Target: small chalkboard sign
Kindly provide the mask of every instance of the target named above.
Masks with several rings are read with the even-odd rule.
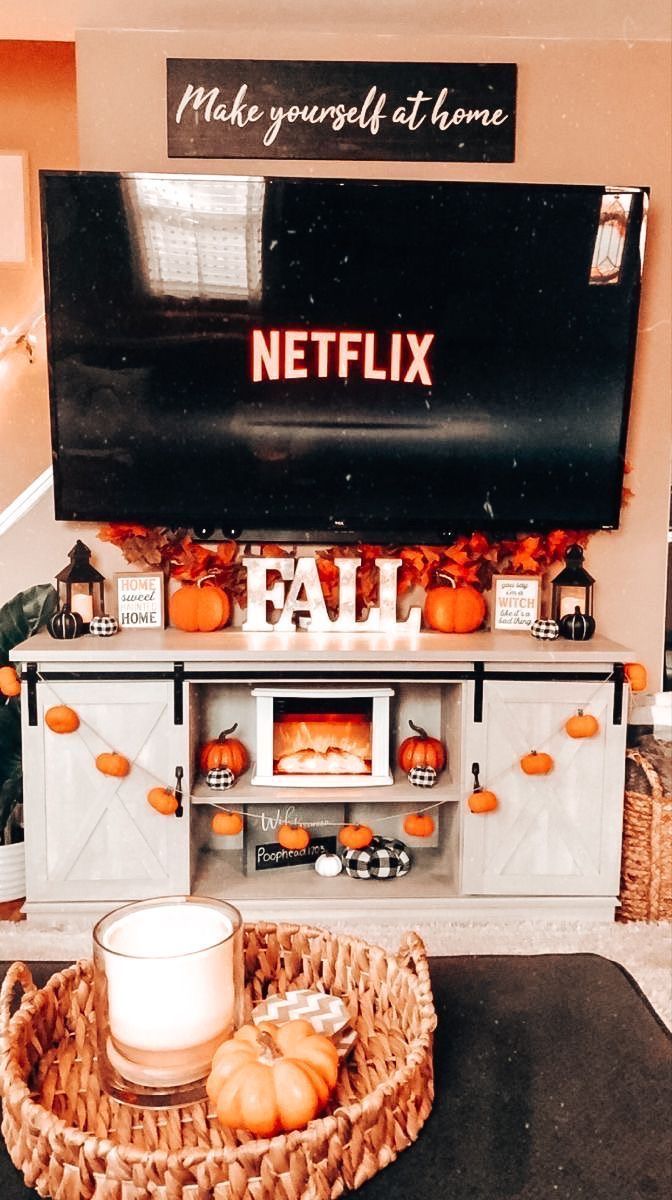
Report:
[[[207,158],[514,162],[517,66],[512,63],[421,63],[235,60],[168,58],[167,63],[167,150],[169,158]]]
[[[314,864],[317,859],[324,853],[335,853],[337,848],[337,841],[335,836],[327,836],[311,841],[305,849],[299,850],[290,850],[283,847],[278,843],[271,843],[267,844],[259,843],[254,847],[255,861],[255,870],[262,870]]]

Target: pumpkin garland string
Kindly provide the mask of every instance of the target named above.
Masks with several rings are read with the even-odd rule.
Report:
[[[134,758],[124,758],[129,765],[129,771],[137,767],[154,782],[156,790],[161,789],[167,794],[173,793],[173,786],[146,766],[139,764]],[[213,798],[208,798],[192,793],[184,793],[183,800],[188,799],[199,806],[209,806],[221,812],[231,813],[231,803]],[[77,714],[80,726],[70,734],[75,738],[83,736],[83,728],[87,728],[107,749],[106,754],[116,754],[115,750],[106,740],[86,719]],[[580,707],[582,713],[589,709],[602,690],[607,687],[614,677],[614,673],[610,672],[599,683],[587,699],[582,701]],[[447,803],[455,803],[454,799],[446,800],[439,799],[420,807],[413,806],[413,814],[420,816],[438,809]],[[566,718],[557,730],[552,731],[545,739],[536,741],[535,748],[539,753],[563,731],[567,737]],[[511,764],[488,778],[488,789],[492,787],[515,767],[519,768],[520,758],[516,757]],[[51,682],[45,679],[38,670],[37,679],[53,696],[56,703],[67,707],[67,702],[58,693]],[[323,828],[325,824],[339,824],[339,821],[329,822],[322,821],[316,822],[302,821],[301,826],[306,830]],[[394,813],[374,819],[376,826],[399,820],[399,814]],[[245,812],[245,820],[262,822],[264,818],[260,815]],[[94,760],[101,755],[92,755]],[[120,782],[123,776],[117,776]]]

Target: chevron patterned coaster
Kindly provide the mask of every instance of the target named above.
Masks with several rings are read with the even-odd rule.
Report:
[[[298,990],[279,995],[270,996],[254,1008],[252,1018],[255,1024],[268,1019],[280,1023],[290,1020],[302,1018],[309,1020],[317,1032],[332,1036],[338,1033],[348,1025],[348,1015],[343,1001],[337,996],[311,990]]]
[[[336,1047],[340,1059],[344,1059],[350,1052],[358,1037],[356,1030],[350,1026],[344,1004],[339,998],[325,993],[304,990],[289,992],[284,995],[272,996],[263,1001],[252,1010],[251,1019],[256,1024],[270,1019],[280,1024],[292,1019],[303,1018],[309,1020],[316,1030],[330,1037]]]
[[[337,1035],[331,1038],[336,1046],[339,1058],[345,1058],[357,1040],[357,1034],[356,1030],[348,1026]]]

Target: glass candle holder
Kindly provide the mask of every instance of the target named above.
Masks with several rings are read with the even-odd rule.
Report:
[[[142,1107],[164,1107],[191,1103],[204,1098],[206,1081],[215,1049],[242,1024],[244,995],[243,928],[239,911],[226,902],[206,897],[170,896],[125,905],[104,916],[93,929],[94,997],[97,1029],[99,1074],[104,1089],[115,1098]]]

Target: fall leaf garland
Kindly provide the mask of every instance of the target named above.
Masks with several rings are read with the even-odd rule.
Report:
[[[439,577],[449,576],[458,583],[467,583],[486,591],[495,573],[543,574],[551,565],[563,561],[569,544],[586,545],[590,534],[580,531],[556,530],[548,533],[522,534],[513,539],[494,540],[481,532],[460,536],[448,545],[381,546],[361,543],[349,546],[333,546],[316,552],[315,557],[327,609],[333,616],[338,610],[339,573],[334,560],[338,558],[359,557],[362,564],[357,574],[357,607],[359,616],[377,602],[378,580],[375,558],[396,557],[403,561],[398,576],[398,591],[401,596],[416,587],[428,588]],[[130,564],[161,569],[168,575],[183,581],[196,581],[207,575],[243,608],[246,602],[246,574],[241,560],[250,548],[232,541],[206,545],[193,540],[186,530],[128,524],[106,524],[97,532],[100,539],[116,545]],[[263,557],[291,557],[292,550],[267,542],[260,548]]]

